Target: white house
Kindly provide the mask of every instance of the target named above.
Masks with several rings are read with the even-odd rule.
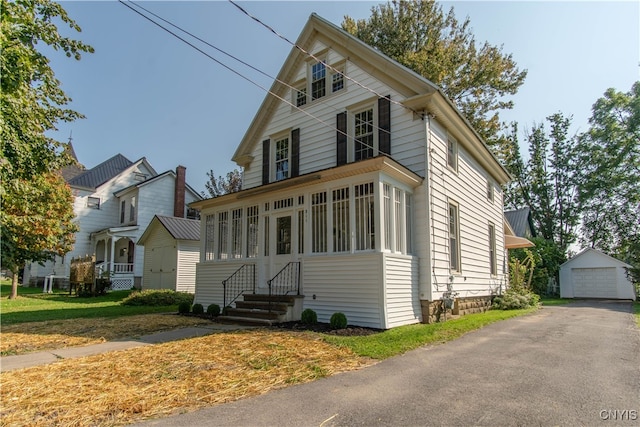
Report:
[[[193,219],[156,215],[138,241],[138,245],[144,247],[143,289],[168,289],[176,291],[195,293],[195,272],[200,253],[200,221]]]
[[[320,321],[328,321],[333,312],[344,312],[350,324],[381,328],[438,320],[446,304],[455,299],[453,314],[464,314],[466,306],[484,306],[507,284],[502,186],[510,178],[475,130],[437,86],[313,13],[291,52],[232,158],[244,171],[243,191],[190,204],[201,212],[201,258],[197,266],[195,303],[228,305],[241,294],[299,294],[303,307],[315,310]]]
[[[75,221],[79,228],[73,250],[64,256],[42,265],[31,263],[25,267],[23,283],[37,286],[50,276],[63,287],[68,284],[71,258],[95,254],[97,265],[101,271],[110,273],[113,289],[141,288],[144,252],[136,249],[136,242],[155,215],[193,216],[197,213],[189,208],[188,204],[201,199],[200,195],[185,182],[186,170],[185,166],[178,166],[175,171],[168,171],[158,174],[145,157],[133,162],[119,153],[89,170],[79,167],[71,167],[62,171],[74,195],[74,205]]]
[[[636,296],[633,284],[629,279],[626,273],[626,269],[632,266],[607,255],[597,250],[589,248],[582,251],[560,266],[560,298],[594,298],[617,299],[628,299],[635,300]]]

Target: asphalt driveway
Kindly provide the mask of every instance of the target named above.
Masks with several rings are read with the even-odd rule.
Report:
[[[610,301],[580,301],[568,305],[544,308],[537,313],[493,324],[447,344],[421,348],[361,370],[344,374],[195,412],[148,422],[146,426],[359,426],[547,426],[640,425],[640,332],[635,325],[631,303]]]

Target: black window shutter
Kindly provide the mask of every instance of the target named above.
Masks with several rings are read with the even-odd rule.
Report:
[[[343,165],[347,163],[347,114],[348,113],[345,112],[337,114],[337,120],[336,124],[337,132],[337,166]]]
[[[379,144],[379,153],[384,154],[391,155],[390,119],[390,96],[378,98],[378,116],[379,138],[378,136]]]
[[[269,184],[270,170],[269,171],[270,164],[270,139],[263,140],[263,146],[262,169],[262,184]]]
[[[299,175],[299,162],[300,140],[300,129],[298,128],[292,130],[291,135],[291,177],[295,177]]]

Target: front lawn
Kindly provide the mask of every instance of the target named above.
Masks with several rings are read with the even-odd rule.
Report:
[[[424,345],[444,343],[458,338],[470,331],[476,330],[495,322],[518,316],[536,311],[536,308],[517,310],[491,310],[484,313],[471,314],[441,323],[408,325],[387,330],[380,333],[366,336],[345,336],[323,335],[325,341],[340,347],[347,347],[357,355],[377,359],[383,359],[400,354]]]
[[[106,317],[110,318],[143,314],[169,312],[177,312],[177,306],[164,306],[160,307],[148,306],[122,306],[121,301],[129,295],[132,291],[111,291],[105,295],[93,297],[80,297],[73,295],[69,295],[68,291],[54,290],[52,294],[43,293],[41,288],[18,286],[18,298],[12,300],[8,299],[12,286],[3,280],[0,286],[0,312],[2,316],[1,322],[3,326],[20,323],[82,318],[101,318]]]

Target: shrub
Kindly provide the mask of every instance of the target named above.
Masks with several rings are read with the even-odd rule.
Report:
[[[340,312],[336,312],[331,316],[330,321],[330,326],[334,329],[345,329],[347,326],[347,320],[346,315]]]
[[[301,322],[308,325],[317,323],[317,315],[315,311],[311,309],[305,309],[301,314]]]
[[[204,312],[204,308],[202,304],[197,303],[192,306],[192,313],[197,314],[203,314]]]
[[[186,301],[182,301],[184,302],[179,303],[178,308],[178,313],[183,314],[187,314],[190,312],[191,308],[191,303]]]
[[[503,295],[497,296],[494,299],[492,305],[492,309],[511,310],[528,308],[537,306],[541,298],[537,294],[521,288],[509,288]]]
[[[137,306],[167,306],[178,305],[183,302],[187,302],[190,306],[193,301],[194,295],[189,293],[182,292],[178,292],[171,290],[150,290],[135,291],[126,297],[122,302],[123,305]]]
[[[221,310],[220,306],[217,304],[210,304],[207,308],[206,313],[213,316],[217,316],[220,314]]]

